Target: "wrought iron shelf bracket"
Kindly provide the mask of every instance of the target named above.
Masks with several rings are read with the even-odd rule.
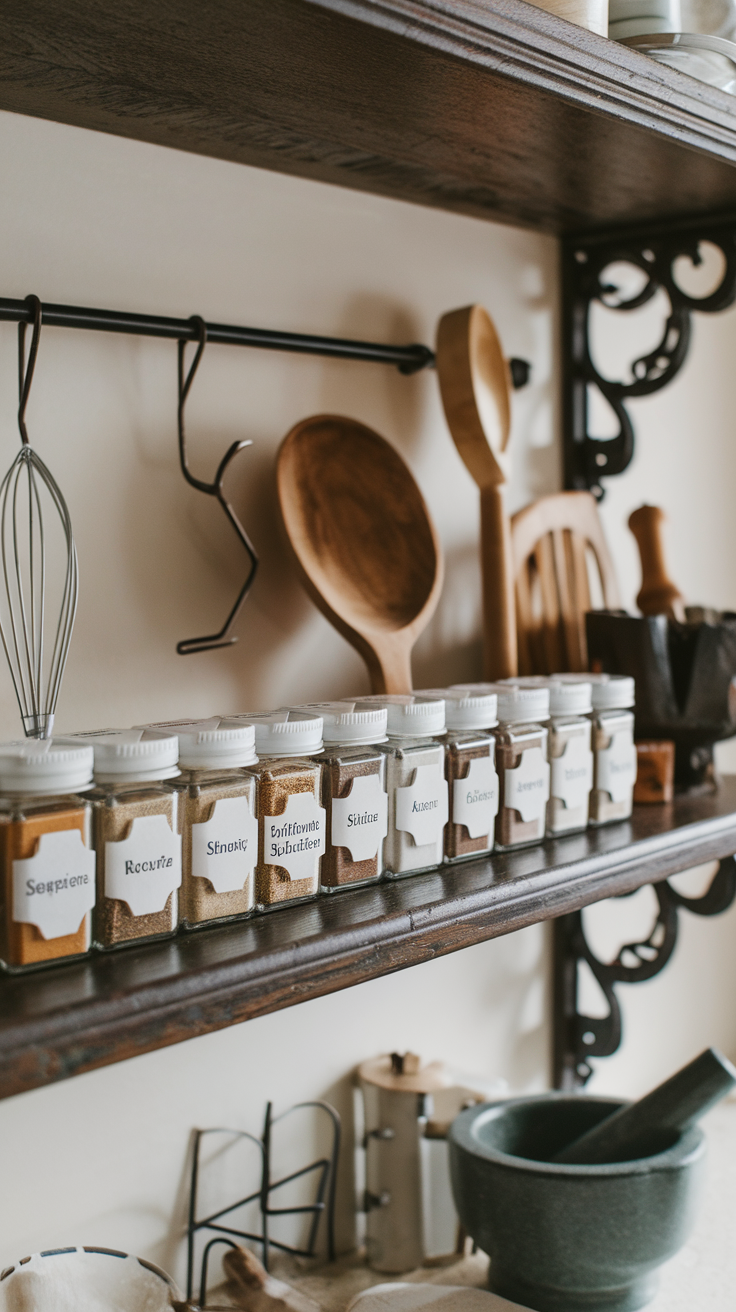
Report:
[[[623,945],[613,963],[603,963],[593,953],[585,937],[582,910],[557,918],[553,924],[554,1084],[556,1088],[568,1090],[585,1085],[593,1073],[590,1059],[610,1057],[618,1050],[622,1039],[621,1009],[614,986],[619,983],[634,984],[650,980],[661,972],[670,960],[677,942],[679,912],[683,910],[702,916],[713,916],[725,912],[736,899],[736,856],[722,859],[707,892],[698,898],[685,897],[675,891],[666,880],[652,885],[658,904],[657,915],[647,940]],[[578,1006],[578,973],[581,962],[587,963],[608,1004],[608,1015],[596,1018],[581,1014]]]
[[[653,394],[669,384],[683,367],[691,342],[691,312],[718,313],[736,301],[736,216],[684,224],[564,239],[562,246],[563,345],[563,429],[565,486],[569,489],[589,489],[599,500],[604,494],[601,478],[623,474],[634,455],[634,430],[626,403],[631,399]],[[658,291],[664,291],[670,304],[661,339],[654,350],[632,361],[629,381],[608,379],[596,368],[591,345],[591,307],[597,302],[615,311],[632,312],[649,303]],[[720,284],[701,299],[690,295],[677,283],[675,269],[678,258],[687,257],[695,267],[703,263],[701,244],[708,242],[724,256]],[[597,438],[590,432],[589,389],[596,388],[615,414],[619,433],[608,439]],[[626,300],[606,271],[620,262],[638,269],[644,278],[644,286]]]

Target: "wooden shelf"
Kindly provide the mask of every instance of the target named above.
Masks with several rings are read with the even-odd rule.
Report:
[[[5,1097],[341,989],[571,911],[611,895],[629,892],[692,866],[736,853],[736,776],[711,797],[678,799],[672,806],[637,807],[632,821],[392,883],[345,892],[258,918],[31,974],[0,978],[0,1097]]]
[[[0,108],[489,218],[561,233],[688,218],[736,209],[736,105],[735,98],[518,0],[209,0],[80,0],[71,7],[52,0],[6,0],[0,54]]]

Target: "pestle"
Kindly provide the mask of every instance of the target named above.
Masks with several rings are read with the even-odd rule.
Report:
[[[689,1128],[736,1085],[736,1067],[714,1048],[709,1048],[671,1077],[637,1102],[619,1109],[554,1155],[550,1160],[555,1163],[576,1164],[601,1164],[630,1161],[654,1155],[670,1146],[671,1142]]]
[[[685,618],[682,595],[668,576],[665,560],[662,528],[667,517],[659,507],[642,505],[629,516],[628,525],[636,540],[639,550],[642,573],[642,583],[636,601],[643,615],[665,614],[682,622]]]

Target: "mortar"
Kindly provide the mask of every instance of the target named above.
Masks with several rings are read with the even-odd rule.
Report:
[[[461,1224],[479,1247],[491,1257],[490,1287],[493,1292],[538,1312],[633,1312],[649,1303],[657,1287],[656,1269],[682,1247],[694,1223],[705,1158],[705,1139],[700,1128],[688,1130],[657,1155],[632,1161],[600,1165],[564,1165],[548,1161],[557,1151],[624,1104],[618,1100],[577,1095],[551,1094],[473,1107],[461,1113],[452,1124],[449,1139],[453,1193]]]

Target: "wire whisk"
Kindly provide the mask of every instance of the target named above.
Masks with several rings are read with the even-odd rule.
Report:
[[[0,595],[0,633],[18,701],[25,736],[43,739],[51,736],[56,706],[69,651],[78,602],[78,563],[69,511],[62,494],[48,468],[31,446],[24,418],[37,358],[42,318],[41,302],[36,296],[26,297],[33,328],[27,363],[25,354],[26,322],[18,323],[19,389],[18,425],[23,445],[0,485],[0,546],[5,595]],[[58,610],[47,607],[48,582],[62,595]],[[43,517],[53,510],[56,531],[49,536]]]

